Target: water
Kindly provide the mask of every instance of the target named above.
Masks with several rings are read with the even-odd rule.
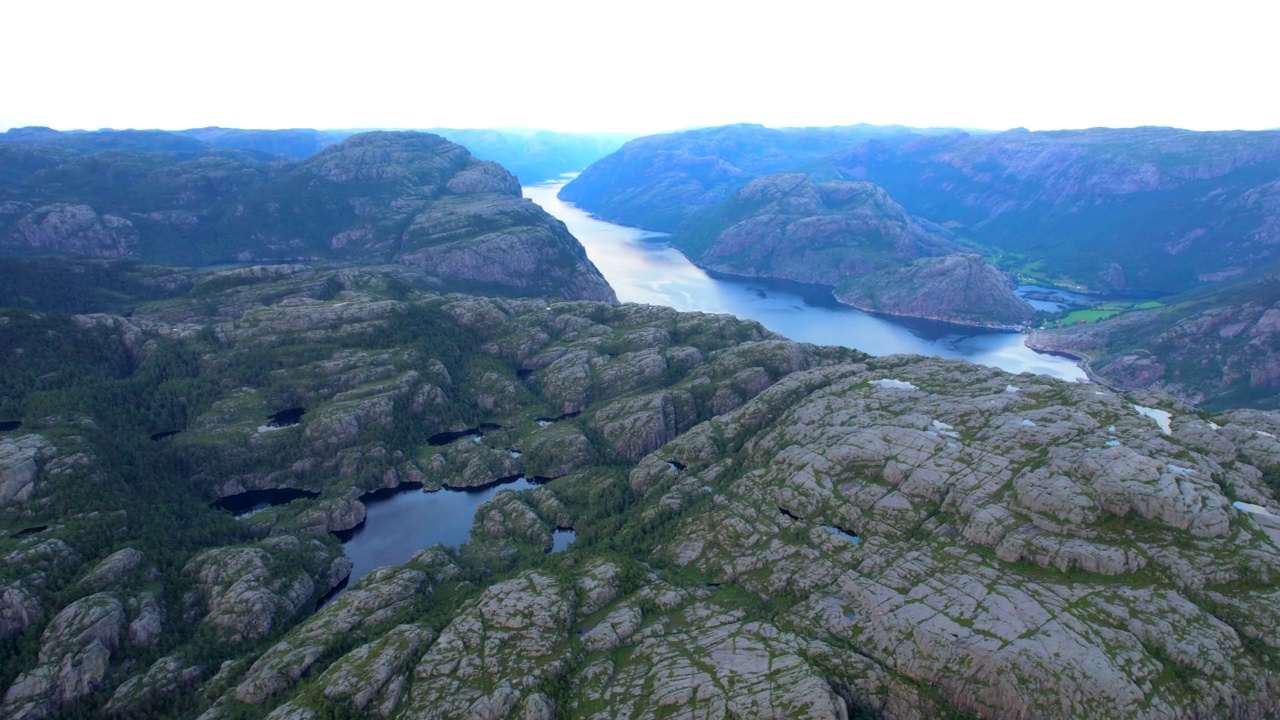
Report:
[[[576,539],[576,531],[569,529],[557,528],[553,533],[553,545],[550,553],[559,553],[565,551]]]
[[[564,181],[523,188],[524,194],[566,224],[623,301],[670,306],[678,310],[726,313],[757,321],[769,329],[798,341],[852,347],[874,355],[909,353],[963,359],[1015,372],[1029,371],[1072,380],[1085,379],[1084,373],[1067,358],[1037,353],[1025,347],[1021,333],[972,330],[936,323],[877,317],[836,303],[827,290],[787,283],[715,277],[698,268],[666,242],[666,235],[600,221],[555,196]],[[375,568],[406,563],[416,551],[439,543],[455,548],[468,540],[477,508],[500,491],[527,489],[535,484],[524,478],[476,491],[445,489],[428,494],[415,489],[367,501],[367,521],[344,542],[344,550],[354,565],[349,581],[353,583]],[[553,552],[562,552],[576,538],[573,530],[557,529],[553,536]],[[437,438],[442,443],[473,435],[480,441],[486,428],[475,428]],[[539,424],[549,424],[565,418],[539,418]],[[834,529],[856,541],[856,536]],[[894,386],[911,389],[906,382]],[[672,460],[672,468],[684,469]]]
[[[344,551],[354,564],[349,580],[350,584],[379,567],[403,564],[417,551],[438,544],[456,547],[468,541],[477,508],[502,490],[521,490],[534,487],[534,483],[522,477],[511,482],[478,490],[457,490],[443,489],[429,493],[416,489],[396,493],[389,497],[366,500],[367,516],[364,524],[344,544]]]
[[[1057,312],[1073,308],[1087,307],[1096,303],[1100,298],[1087,296],[1055,288],[1050,288],[1033,285],[1019,285],[1016,289],[1016,293],[1035,309],[1050,312]]]
[[[665,305],[678,310],[733,314],[738,317],[757,321],[769,329],[797,341],[854,348],[877,356],[904,353],[963,359],[1015,373],[1032,372],[1069,380],[1086,380],[1085,374],[1071,359],[1036,352],[1026,347],[1022,333],[977,330],[923,321],[899,320],[875,316],[836,303],[828,291],[787,283],[718,277],[701,270],[667,242],[665,234],[604,222],[555,196],[567,180],[524,187],[524,195],[564,222],[585,247],[587,254],[614,289],[621,301]]]
[[[1134,404],[1133,408],[1140,414],[1154,420],[1163,434],[1171,434],[1171,423],[1172,415],[1167,411]]]

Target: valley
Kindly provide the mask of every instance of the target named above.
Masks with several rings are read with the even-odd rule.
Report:
[[[971,135],[868,126],[794,130],[733,126],[638,138],[605,155],[575,179],[533,184],[445,139],[423,133],[205,132],[52,135],[32,129],[0,150],[0,717],[18,719],[167,717],[201,720],[323,720],[329,718],[935,718],[1268,718],[1280,713],[1280,418],[1265,406],[1273,396],[1277,322],[1262,177],[1272,162],[1267,137],[1216,135],[1222,162],[1201,162],[1203,140],[1166,132]],[[1027,226],[1065,243],[1083,216],[1097,230],[1129,194],[1135,205],[1188,197],[1220,180],[1219,204],[1251,207],[1230,224],[1213,218],[1185,249],[1149,262],[1100,241],[1069,264],[1035,250]],[[1026,334],[992,329],[1118,291],[1118,263],[1128,291],[1169,291],[1157,304]],[[1008,275],[1015,260],[1094,294],[1038,289]],[[1176,149],[1191,159],[1151,176],[1133,158],[1168,160]],[[1228,277],[1192,288],[1183,260]],[[1084,382],[1075,361],[1056,353],[1082,354],[1107,385]],[[1200,247],[1227,230],[1237,233],[1214,258]],[[988,252],[1002,232],[1011,254]],[[1017,319],[990,311],[1014,301]]]
[[[967,328],[945,323],[896,319],[869,314],[835,302],[829,289],[766,279],[747,280],[708,272],[694,265],[660,233],[640,230],[599,220],[555,196],[562,183],[551,183],[524,188],[524,194],[567,225],[622,301],[663,305],[683,311],[726,313],[759,322],[769,329],[797,341],[848,347],[874,355],[908,353],[966,360],[1016,373],[1031,372],[1072,380],[1086,377],[1073,360],[1028,349],[1020,333]]]

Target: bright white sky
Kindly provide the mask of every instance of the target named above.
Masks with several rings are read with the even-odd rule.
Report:
[[[484,2],[480,0],[345,3],[245,1],[28,0],[8,4],[0,53],[0,128],[44,124],[58,129],[232,127],[534,127],[565,131],[655,131],[738,122],[783,126],[819,126],[858,123],[1044,129],[1102,126],[1169,125],[1194,129],[1258,129],[1280,127],[1275,28],[1280,27],[1280,3],[1268,0],[1198,2],[1107,0],[985,2],[847,1],[706,2],[701,0]]]

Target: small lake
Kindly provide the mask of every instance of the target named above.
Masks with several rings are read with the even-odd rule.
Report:
[[[564,552],[576,539],[576,531],[572,529],[558,528],[553,531],[553,544],[550,553],[557,553]]]
[[[612,286],[621,301],[664,305],[683,311],[726,313],[760,322],[764,327],[797,341],[854,348],[877,356],[904,353],[963,359],[1015,373],[1032,372],[1070,380],[1085,380],[1085,374],[1071,359],[1036,352],[1026,347],[1022,333],[978,330],[925,321],[901,320],[871,315],[837,303],[829,290],[791,283],[714,276],[697,267],[667,242],[668,235],[605,222],[555,196],[566,180],[524,187],[524,195],[566,224],[583,245],[589,257]]]
[[[407,489],[388,496],[365,499],[367,516],[364,524],[354,531],[342,547],[354,564],[349,580],[351,584],[377,567],[404,564],[418,551],[437,544],[456,547],[468,541],[477,508],[502,490],[520,490],[536,487],[534,482],[522,477],[509,482],[476,490],[460,490],[444,489],[425,493],[419,488]]]

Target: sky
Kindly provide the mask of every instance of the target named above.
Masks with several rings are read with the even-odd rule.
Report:
[[[647,133],[744,121],[776,126],[821,126],[864,123],[1002,130],[1165,125],[1201,130],[1280,128],[1274,29],[1280,25],[1280,3],[1222,0],[1213,3],[1025,0],[1018,2],[860,2],[659,0],[402,2],[297,3],[227,0],[216,3],[40,0],[6,7],[6,39],[0,49],[0,129],[41,124],[59,129],[233,127],[395,128],[510,127]]]

